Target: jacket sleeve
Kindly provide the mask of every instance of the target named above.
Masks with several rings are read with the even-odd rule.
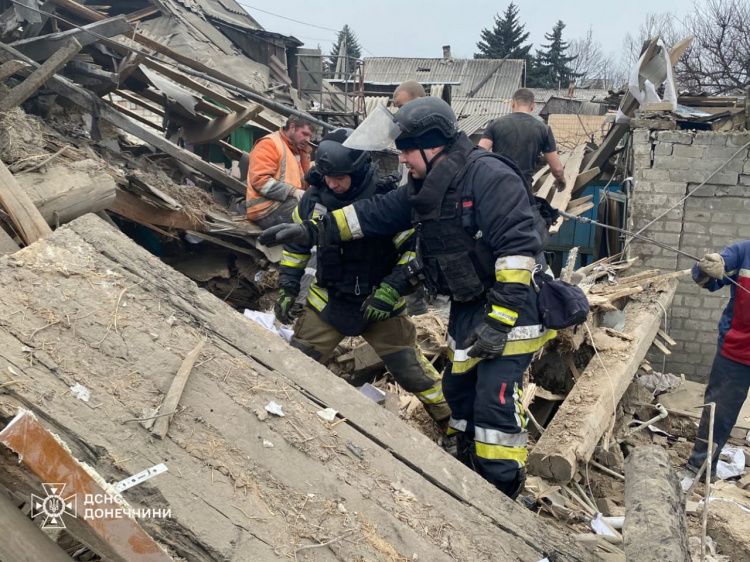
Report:
[[[400,257],[392,272],[385,277],[382,281],[393,288],[402,296],[408,294],[413,287],[409,280],[406,266],[409,261],[416,258],[415,245],[415,232],[414,228],[397,233],[393,238],[392,241]]]
[[[339,237],[343,241],[361,238],[367,236],[394,236],[398,233],[411,228],[411,208],[407,198],[406,186],[402,186],[385,194],[377,195],[370,199],[359,201],[331,213],[337,228]]]
[[[535,263],[535,257],[541,250],[541,240],[534,227],[534,218],[525,185],[520,177],[501,162],[484,159],[478,161],[473,171],[474,203],[477,225],[482,233],[482,237],[492,250],[495,260],[495,282],[489,293],[488,315],[494,322],[513,327],[528,295]]]
[[[279,265],[279,287],[297,293],[300,291],[300,283],[306,267],[311,255],[311,250],[312,246],[300,244],[287,244],[283,246],[282,254],[282,258]],[[313,205],[308,193],[305,193],[297,206],[293,212],[292,217],[293,221],[298,224],[310,217]]]
[[[292,194],[295,187],[275,179],[280,164],[276,150],[272,140],[268,139],[260,139],[249,154],[248,182],[247,186],[268,199],[284,201]]]
[[[750,252],[750,239],[727,246],[720,252],[725,264],[725,273],[729,277],[735,280],[744,262],[747,263]],[[692,267],[692,278],[698,285],[712,292],[719,290],[729,283],[726,278],[718,279],[714,279],[699,269],[697,263]]]

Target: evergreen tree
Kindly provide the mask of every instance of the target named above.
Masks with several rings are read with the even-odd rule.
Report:
[[[559,88],[566,89],[570,83],[581,75],[575,73],[569,64],[578,57],[565,54],[569,47],[568,43],[561,38],[565,25],[562,21],[557,21],[551,33],[545,34],[545,39],[550,43],[542,45],[542,49],[536,51],[536,55],[531,62],[531,69],[527,71],[527,86],[543,88]]]
[[[333,46],[330,53],[330,64],[331,72],[334,74],[337,68],[338,54],[346,55],[346,59],[341,61],[341,68],[347,77],[353,72],[356,66],[356,60],[362,56],[361,47],[355,34],[347,24],[342,29],[338,34],[337,41]],[[345,44],[345,51],[340,50]],[[345,76],[335,76],[342,78]]]
[[[532,46],[531,44],[523,45],[530,33],[524,31],[525,26],[519,24],[519,9],[514,3],[510,3],[501,18],[498,13],[494,18],[495,22],[495,29],[482,29],[481,34],[482,41],[476,44],[481,53],[477,53],[473,56],[478,59],[501,59],[507,57],[511,59],[523,59],[527,57]]]

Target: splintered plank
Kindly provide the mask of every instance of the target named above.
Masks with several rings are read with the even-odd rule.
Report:
[[[263,110],[262,106],[256,105],[255,106],[246,108],[242,111],[213,119],[203,124],[189,125],[183,128],[183,137],[186,142],[193,144],[202,144],[216,141],[225,137],[248,121],[255,117]]]
[[[36,411],[46,425],[68,443],[77,458],[94,465],[106,481],[117,481],[164,461],[169,471],[122,495],[143,507],[170,507],[171,519],[143,522],[147,531],[185,560],[263,560],[305,558],[303,547],[343,537],[335,546],[338,560],[372,559],[374,545],[383,545],[392,559],[418,557],[436,562],[477,559],[477,544],[494,562],[539,561],[553,551],[558,562],[592,562],[597,558],[569,536],[505,496],[434,443],[270,331],[255,324],[96,217],[88,215],[69,223],[38,243],[0,260],[0,306],[10,310],[23,294],[25,314],[8,315],[0,330],[0,372],[10,373],[19,381],[0,394],[0,425],[12,419],[19,404]],[[196,362],[165,440],[155,439],[138,423],[166,392],[186,353],[205,338],[204,358]],[[91,400],[85,404],[68,390],[79,376],[90,390]],[[0,483],[13,482],[14,459],[0,459]],[[340,412],[335,428],[315,415],[324,406]],[[264,408],[272,400],[283,407],[284,417],[268,416]],[[434,529],[452,528],[449,546],[440,533],[424,533],[425,524]],[[22,346],[36,346],[33,366]]]
[[[90,473],[91,469],[84,468],[70,453],[66,446],[45,428],[30,411],[21,409],[18,414],[0,433],[0,442],[18,456],[18,461],[37,477],[41,483],[64,485],[59,494],[66,502],[66,512],[60,515],[64,523],[78,539],[93,547],[97,553],[113,560],[125,562],[168,562],[172,559],[143,529],[135,520],[127,516],[122,517],[106,516],[86,518],[86,508],[93,509],[95,513],[112,511],[116,505],[109,491],[105,491]],[[38,495],[42,498],[48,496],[42,486],[38,486]],[[88,498],[94,498],[94,502],[87,506],[84,501]]]
[[[0,81],[2,81],[16,73],[29,67],[29,64],[21,61],[15,60],[11,60],[0,65]]]
[[[543,181],[543,182],[535,194],[536,196],[550,201],[555,188],[555,177],[550,173]],[[566,153],[559,156],[561,163],[564,168],[570,156],[570,153]]]
[[[186,230],[200,230],[201,226],[184,213],[177,210],[165,209],[154,206],[126,191],[118,188],[113,202],[108,205],[107,210],[140,224],[164,226]]]
[[[0,111],[6,111],[21,104],[25,101],[66,64],[74,55],[80,51],[81,45],[73,38],[71,38],[40,66],[35,70],[21,83],[12,89],[5,97],[0,100]]]
[[[595,178],[600,174],[600,169],[597,167],[580,173],[577,177],[573,188],[573,192],[577,193],[587,186],[587,184]]]
[[[26,192],[18,183],[4,163],[0,162],[0,202],[7,211],[11,219],[23,241],[28,245],[51,233],[51,229]]]
[[[116,17],[62,32],[22,40],[14,42],[12,46],[30,58],[36,61],[44,61],[53,54],[70,38],[75,38],[82,47],[100,41],[102,37],[112,37],[132,31],[132,27],[125,17],[121,15]]]
[[[105,120],[161,150],[185,164],[197,170],[228,189],[245,196],[247,188],[243,182],[229,176],[218,168],[204,161],[193,153],[187,151],[164,138],[148,130],[126,117],[115,109],[107,105],[91,93],[66,79],[53,76],[48,83],[48,87],[52,90],[92,113],[98,113]],[[37,64],[8,45],[0,43],[0,58],[4,61],[18,59],[27,62],[36,68]]]
[[[624,359],[622,352],[602,350],[593,357],[543,435],[529,454],[528,470],[535,475],[561,482],[570,481],[577,472],[579,464],[590,460],[598,443],[608,428],[620,400],[627,389],[656,336],[663,318],[662,306],[668,308],[676,292],[677,282],[672,280],[665,283],[661,290],[648,291],[625,306],[626,321],[625,332],[635,336]]]
[[[579,175],[579,171],[585,154],[585,145],[579,145],[574,149],[566,163],[564,169],[566,184],[565,188],[561,191],[555,191],[552,197],[551,204],[554,208],[565,210],[571,200],[573,191],[576,183],[576,179]],[[558,232],[564,220],[561,216],[556,223],[550,229],[550,234],[554,234]]]
[[[172,416],[163,414],[167,414],[176,412],[181,397],[191,371],[203,347],[205,342],[201,341],[186,357],[177,373],[161,406],[161,411],[162,417],[157,418],[150,432],[161,439],[166,437]]]

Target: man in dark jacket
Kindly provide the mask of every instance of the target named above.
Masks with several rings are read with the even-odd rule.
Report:
[[[525,480],[527,420],[522,403],[522,377],[535,352],[556,333],[541,326],[536,294],[531,282],[541,244],[525,183],[512,163],[472,145],[465,133],[459,133],[454,113],[446,103],[436,98],[421,98],[408,103],[396,113],[392,136],[410,173],[409,182],[386,195],[354,203],[318,220],[268,229],[261,237],[262,243],[271,244],[292,240],[319,240],[322,245],[366,237],[391,235],[413,226],[417,237],[414,259],[406,264],[406,275],[393,286],[400,294],[414,276],[423,279],[428,291],[450,296],[452,302],[449,324],[449,363],[443,379],[443,391],[452,411],[449,427],[457,434],[459,458],[510,497],[517,497]]]
[[[310,287],[307,302],[296,321],[291,345],[323,363],[345,336],[362,336],[381,358],[399,385],[419,398],[427,411],[437,422],[446,422],[451,413],[444,398],[439,374],[421,352],[416,341],[416,329],[406,313],[403,296],[409,287],[398,293],[392,277],[413,253],[413,230],[408,229],[393,236],[377,236],[359,240],[341,241],[318,247],[317,278]],[[305,176],[309,186],[292,215],[294,223],[319,219],[348,205],[393,190],[397,178],[380,178],[369,152],[349,149],[340,144],[352,133],[350,129],[337,129],[323,138],[316,152],[316,165]],[[280,294],[275,309],[277,320],[288,324],[300,306],[294,303],[300,290],[300,282],[311,254],[313,240],[285,245],[280,266]]]

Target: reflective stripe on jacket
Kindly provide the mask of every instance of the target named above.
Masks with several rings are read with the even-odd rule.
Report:
[[[293,189],[304,189],[303,176],[311,164],[307,153],[299,154],[290,146],[282,130],[265,136],[258,141],[249,155],[249,168],[247,180],[248,184],[246,202],[248,220],[256,220],[267,216],[277,208],[291,195]]]

